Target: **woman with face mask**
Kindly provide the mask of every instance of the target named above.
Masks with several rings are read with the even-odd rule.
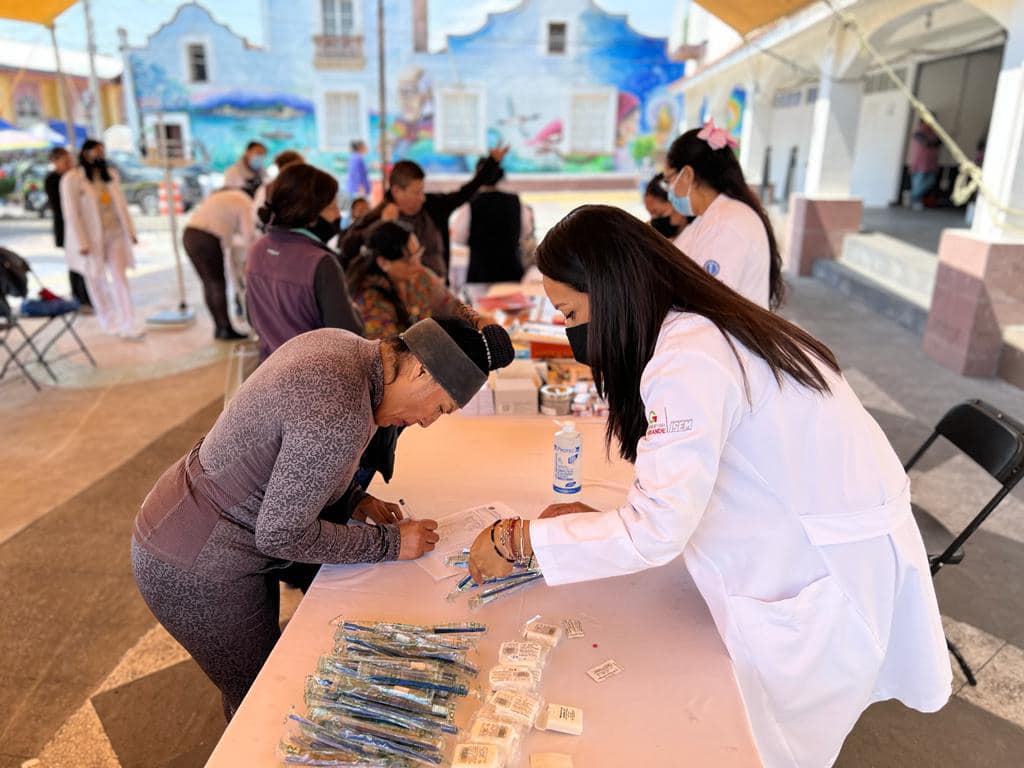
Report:
[[[250,323],[259,336],[261,359],[268,357],[277,347],[296,335],[320,328],[340,328],[362,334],[362,322],[351,302],[336,255],[326,244],[337,231],[340,212],[337,202],[338,183],[332,176],[310,165],[297,163],[286,167],[268,187],[266,202],[258,214],[268,233],[254,243],[246,259],[246,298]]]
[[[439,277],[421,263],[423,249],[412,229],[404,223],[381,220],[368,230],[358,258],[351,263],[347,274],[348,284],[355,303],[360,311],[364,325],[364,335],[368,338],[389,338],[399,334],[419,320],[436,315],[458,315],[480,329],[490,323],[491,319],[480,315],[454,297]]]
[[[65,247],[69,254],[74,253],[82,269],[97,318],[103,332],[131,340],[143,339],[144,335],[135,323],[133,305],[126,271],[135,266],[132,246],[138,242],[133,222],[129,214],[117,171],[106,164],[104,144],[90,139],[83,143],[79,158],[79,166],[64,174],[60,182],[60,193],[65,225]]]
[[[336,564],[412,559],[432,550],[438,539],[434,520],[403,520],[399,507],[370,497],[353,483],[360,456],[378,427],[429,426],[441,416],[463,408],[485,383],[489,371],[509,365],[515,354],[505,330],[493,325],[481,332],[455,317],[421,321],[400,337],[383,342],[369,341],[339,329],[323,329],[289,340],[244,383],[205,438],[163,474],[145,500],[133,527],[132,558],[135,581],[155,617],[190,653],[222,693],[225,715],[230,720],[279,636],[279,571],[291,562]]]
[[[765,308],[777,308],[783,300],[785,288],[782,276],[781,258],[770,220],[757,197],[747,184],[734,152],[736,142],[727,132],[708,121],[703,128],[685,132],[673,142],[667,154],[665,180],[669,200],[678,214],[697,217],[674,240],[678,248],[708,273],[748,299]]]
[[[635,469],[635,480],[620,508],[601,512],[581,504],[554,505],[534,521],[503,520],[481,533],[471,548],[470,570],[476,581],[509,573],[513,562],[535,560],[550,586],[624,575],[667,564],[681,555],[708,608],[731,658],[756,745],[766,768],[821,768],[832,764],[862,711],[875,701],[893,698],[922,711],[939,710],[950,696],[951,671],[924,545],[911,513],[908,478],[885,436],[845,381],[832,351],[803,330],[737,294],[677,251],[650,227],[622,211],[604,206],[585,206],[556,225],[536,251],[547,295],[564,316],[575,357],[591,366],[598,387],[609,401],[607,440]]]

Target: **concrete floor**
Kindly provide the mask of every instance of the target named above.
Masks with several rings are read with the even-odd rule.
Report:
[[[865,208],[863,212],[861,231],[882,233],[928,251],[937,253],[942,231],[948,228],[966,228],[963,211],[955,209],[927,209],[919,211],[901,207],[885,207],[883,208]]]
[[[223,728],[218,695],[179,646],[156,624],[136,592],[128,566],[128,539],[135,510],[159,473],[200,437],[218,415],[226,374],[226,349],[210,342],[208,321],[201,314],[195,327],[178,333],[152,334],[140,345],[100,340],[84,320],[87,342],[95,345],[103,373],[91,373],[80,360],[67,360],[66,387],[48,387],[38,395],[21,381],[0,383],[0,464],[6,469],[0,489],[0,579],[5,595],[0,640],[0,768],[30,765],[51,767],[201,766]],[[925,716],[889,702],[870,708],[851,735],[837,765],[844,768],[949,765],[999,767],[1019,766],[1024,746],[1024,593],[1018,574],[1024,559],[1024,494],[1010,497],[968,545],[965,563],[941,573],[936,585],[947,628],[979,673],[978,688],[962,687],[941,713]],[[1024,392],[1000,382],[965,379],[935,365],[920,352],[918,338],[811,280],[794,281],[785,313],[835,348],[851,383],[903,457],[908,455],[950,405],[969,397],[981,397],[1020,417],[1024,415]],[[992,481],[968,461],[940,445],[913,477],[914,498],[952,528],[960,527],[992,492]],[[167,301],[169,272],[154,271],[136,281],[136,295],[145,310]],[[582,198],[537,199],[538,219],[547,222]],[[285,592],[284,617],[295,607],[296,594]]]

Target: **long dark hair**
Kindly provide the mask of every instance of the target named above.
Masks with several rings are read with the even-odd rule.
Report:
[[[659,332],[668,312],[673,309],[701,315],[714,323],[729,343],[743,368],[734,340],[767,362],[780,386],[785,374],[801,385],[820,393],[830,392],[828,382],[815,363],[815,358],[838,373],[840,368],[831,350],[800,328],[744,298],[708,274],[689,259],[681,258],[675,246],[641,221],[619,209],[602,205],[586,205],[573,210],[549,232],[537,249],[537,263],[542,275],[588,294],[590,307],[587,353],[596,384],[610,404],[606,438],[609,449],[613,437],[619,439],[619,453],[625,460],[635,461],[638,441],[644,436],[648,424],[640,394],[641,374],[653,355]]]
[[[378,221],[367,230],[364,243],[358,255],[350,264],[346,274],[350,292],[354,296],[365,291],[367,278],[375,276],[384,278],[377,287],[385,299],[395,307],[398,324],[402,329],[409,328],[410,322],[408,311],[395,288],[377,263],[377,258],[382,258],[388,261],[396,261],[406,257],[405,248],[412,234],[412,230],[401,222],[387,221]]]
[[[92,139],[87,139],[83,144],[80,150],[78,158],[80,166],[82,167],[87,180],[94,181],[97,173],[103,182],[107,183],[111,182],[112,178],[105,159],[101,161],[91,161],[86,158],[86,152],[95,148],[104,146],[102,142]]]
[[[698,136],[700,129],[692,129],[677,137],[670,146],[666,159],[666,165],[679,172],[686,166],[691,166],[698,181],[708,185],[717,191],[746,204],[756,213],[763,223],[769,244],[770,262],[769,306],[774,309],[782,304],[785,292],[785,284],[782,277],[782,260],[770,220],[759,199],[746,182],[740,165],[732,149],[728,145],[716,150]]]
[[[257,213],[264,225],[291,228],[307,227],[315,222],[320,212],[336,198],[339,184],[333,176],[313,166],[303,163],[293,163],[283,169],[267,189],[266,202]]]

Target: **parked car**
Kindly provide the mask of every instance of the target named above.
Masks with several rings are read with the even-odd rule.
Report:
[[[164,169],[157,166],[145,164],[135,155],[121,152],[111,152],[108,160],[116,167],[121,175],[127,202],[138,204],[146,215],[156,215],[159,210],[159,184],[164,181]],[[211,175],[211,171],[203,165],[194,165],[172,168],[172,178],[178,182],[184,210],[189,210],[203,200],[209,188],[207,177]]]

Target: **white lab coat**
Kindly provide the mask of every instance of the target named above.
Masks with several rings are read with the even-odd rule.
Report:
[[[664,323],[653,356],[642,374],[641,393],[650,426],[638,445],[634,485],[624,506],[615,511],[568,515],[531,523],[532,545],[549,586],[619,575],[663,565],[681,553],[729,651],[757,747],[767,768],[820,768],[831,765],[862,711],[873,702],[894,697],[923,712],[941,708],[951,693],[951,670],[923,543],[911,514],[908,480],[886,437],[842,377],[827,371],[832,394],[825,397],[787,380],[780,389],[766,364],[736,341],[749,383],[749,403],[738,362],[721,333],[704,317],[672,312]]]
[[[60,182],[60,189],[62,210],[65,221],[65,249],[69,269],[82,273],[87,271],[85,260],[80,251],[82,242],[86,243],[91,255],[104,253],[104,240],[98,200],[94,185],[87,180],[81,167],[76,167],[64,174]],[[121,189],[117,172],[111,167],[110,172],[112,180],[108,186],[124,235],[124,247],[128,256],[127,268],[135,267],[132,251],[132,239],[135,235],[135,230]]]
[[[681,251],[709,273],[749,300],[765,308],[769,307],[770,279],[770,253],[768,237],[763,223],[758,215],[746,204],[720,193],[705,211],[679,233],[674,242]]]
[[[120,227],[120,232],[110,236],[104,236],[98,194],[95,186],[86,179],[83,169],[79,167],[64,174],[61,180],[60,187],[63,214],[65,219],[65,248],[69,268],[78,271],[84,276],[88,292],[100,326],[105,331],[132,335],[136,333],[133,305],[126,271],[135,266],[133,250],[134,225],[129,214],[116,171],[110,168],[111,180],[107,186]],[[84,243],[90,252],[86,255],[80,254]]]

